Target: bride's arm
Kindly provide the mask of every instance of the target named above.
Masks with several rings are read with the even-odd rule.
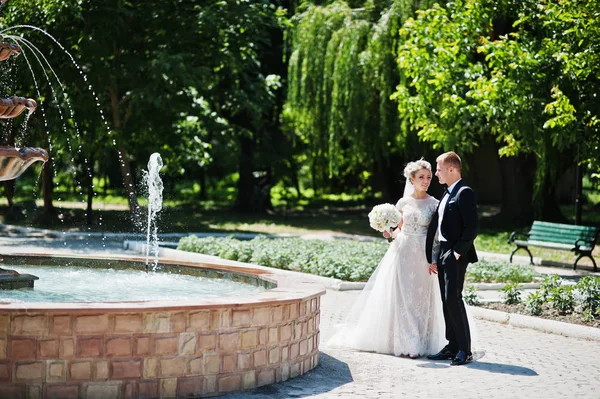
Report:
[[[434,238],[432,250],[432,262],[436,264],[439,256],[440,250],[439,231],[436,231]]]
[[[392,233],[392,237],[394,238],[398,237],[397,236],[400,232],[403,225],[403,217],[402,217],[398,223],[397,227]],[[400,212],[401,216],[404,216],[403,215],[403,211],[402,210],[398,211]]]
[[[434,238],[432,248],[432,259],[433,265],[437,263],[440,252],[439,230],[437,228],[436,231],[434,235]],[[437,206],[439,202],[438,200],[434,199],[431,205],[431,208],[432,214],[437,211]]]

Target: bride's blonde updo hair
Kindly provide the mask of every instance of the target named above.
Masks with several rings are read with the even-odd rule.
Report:
[[[404,170],[404,176],[406,179],[410,179],[414,178],[415,174],[419,171],[423,169],[427,169],[430,173],[432,172],[431,165],[430,163],[421,158],[420,160],[409,162],[406,166]]]

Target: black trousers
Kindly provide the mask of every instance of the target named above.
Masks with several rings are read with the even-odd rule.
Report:
[[[453,351],[464,350],[467,354],[471,354],[471,342],[469,325],[465,308],[462,296],[465,276],[468,264],[467,256],[461,256],[457,261],[454,255],[452,247],[449,243],[441,241],[440,246],[440,254],[438,262],[438,278],[440,286],[446,329],[446,339],[449,341],[448,348]]]

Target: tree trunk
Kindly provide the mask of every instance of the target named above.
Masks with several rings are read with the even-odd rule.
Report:
[[[56,209],[53,205],[53,178],[54,172],[53,167],[51,159],[49,162],[45,162],[42,169],[42,190],[44,209],[44,213],[49,216],[53,216],[57,214]]]
[[[127,197],[132,218],[136,226],[139,226],[141,222],[140,210],[137,200],[134,181],[130,164],[128,154],[123,143],[119,143],[119,161],[123,182]],[[118,91],[115,83],[109,90],[110,95],[113,124],[116,131],[121,131],[122,127],[121,117],[119,112],[120,108],[119,103]]]
[[[137,227],[140,225],[141,221],[140,209],[137,201],[137,197],[135,189],[135,183],[130,163],[128,160],[128,155],[124,147],[120,146],[119,149],[119,160],[121,168],[121,172],[126,193],[132,218]]]
[[[471,153],[465,154],[462,161],[466,161],[466,167],[463,171],[463,175],[470,186],[476,191],[478,204],[500,205],[500,211],[495,215],[481,219],[481,224],[496,227],[513,228],[511,227],[530,225],[533,218],[533,208],[532,203],[536,172],[536,158],[530,154],[524,154],[514,157],[500,157],[498,152],[500,145],[489,136],[482,140],[476,150]]]
[[[240,135],[240,155],[238,167],[239,173],[237,196],[235,207],[239,212],[251,212],[254,187],[254,183],[253,170],[254,170],[253,155],[254,144],[251,138],[244,134]]]
[[[403,174],[403,167],[405,161],[393,156],[391,160],[382,159],[378,161],[375,161],[370,182],[374,192],[381,191],[383,200],[385,202],[390,202],[395,203],[400,199],[403,194],[405,181]]]
[[[530,155],[521,155],[517,157],[505,157],[499,158],[499,163],[501,175],[502,196],[501,201],[501,208],[499,218],[503,222],[512,226],[520,226],[529,225],[533,219],[533,208],[532,204],[533,192],[533,188],[535,180],[535,158]]]
[[[563,215],[558,205],[556,194],[557,183],[555,178],[554,180],[546,173],[546,177],[542,183],[542,186],[539,191],[539,194],[535,217],[542,220],[551,222],[564,223],[568,222],[567,218]]]
[[[546,146],[544,154],[537,158],[537,186],[533,198],[534,218],[552,222],[567,223],[567,220],[559,208],[556,193],[559,178],[560,174],[569,168],[575,162],[571,152],[562,152],[552,146],[550,141],[546,139]]]
[[[294,186],[297,192],[297,199],[302,199],[303,195],[301,191],[299,176],[298,177],[299,171],[299,167],[295,167],[295,162],[293,162],[294,167],[292,169],[291,177],[293,186]]]
[[[10,211],[13,207],[14,203],[15,181],[13,180],[8,180],[3,182],[5,195],[7,199],[8,203],[8,208]]]
[[[200,170],[199,175],[199,179],[200,191],[199,196],[200,200],[206,200],[207,198],[207,184],[206,171],[204,167],[203,166]]]

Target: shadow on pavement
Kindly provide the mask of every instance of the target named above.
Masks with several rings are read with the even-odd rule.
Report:
[[[504,364],[475,361],[466,365],[466,367],[479,370],[486,371],[493,373],[526,376],[538,376],[537,372],[529,368],[519,366]]]
[[[319,358],[319,365],[314,369],[303,375],[287,381],[254,389],[251,391],[223,396],[229,399],[268,399],[301,398],[327,392],[353,381],[350,370],[347,364],[320,351]]]
[[[485,356],[485,352],[473,352],[474,361],[459,367],[467,367],[467,368],[485,371],[492,373],[526,376],[538,376],[537,372],[529,368],[519,366],[504,364],[487,362],[483,362],[479,360]],[[444,362],[434,361],[428,363],[416,365],[418,367],[434,369],[451,367],[448,361]]]

